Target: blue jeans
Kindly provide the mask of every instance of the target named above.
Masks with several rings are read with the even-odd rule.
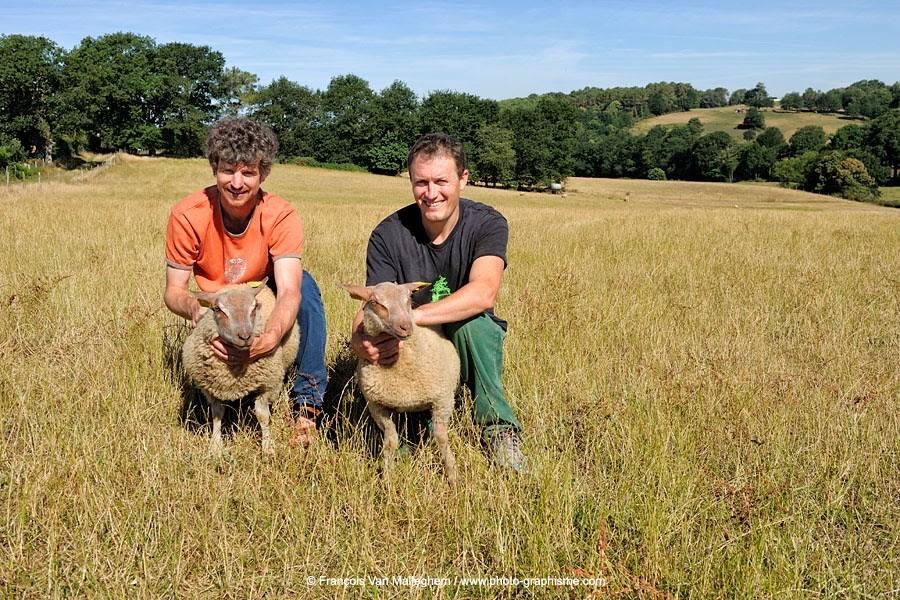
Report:
[[[323,303],[319,289],[311,274],[304,270],[301,285],[301,300],[297,320],[300,331],[300,343],[296,359],[297,373],[290,395],[291,406],[295,409],[310,406],[321,409],[328,377],[325,359],[326,335],[326,324]]]

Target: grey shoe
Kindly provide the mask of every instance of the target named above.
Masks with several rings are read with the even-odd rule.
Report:
[[[487,443],[489,455],[496,465],[510,469],[520,474],[525,474],[529,472],[529,461],[521,449],[521,439],[518,433],[512,429],[503,429],[489,433]]]

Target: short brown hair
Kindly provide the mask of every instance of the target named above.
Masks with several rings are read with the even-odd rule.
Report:
[[[410,150],[407,159],[407,167],[409,171],[414,160],[420,155],[431,158],[437,156],[448,156],[455,161],[458,176],[462,177],[463,173],[466,169],[466,158],[462,143],[455,138],[444,133],[428,133],[418,138]]]
[[[220,162],[235,165],[241,163],[248,165],[257,165],[263,178],[268,175],[278,150],[278,140],[273,131],[267,126],[247,118],[225,118],[212,125],[206,140],[208,159],[215,175]]]

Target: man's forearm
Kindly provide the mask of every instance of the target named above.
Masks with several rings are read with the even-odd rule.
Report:
[[[299,291],[294,292],[284,292],[277,295],[275,305],[266,323],[264,332],[274,335],[279,342],[292,327],[297,318],[301,297]]]
[[[167,289],[164,295],[164,302],[170,311],[188,320],[192,320],[195,313],[199,311],[200,306],[195,297],[185,290],[175,290]]]
[[[435,302],[422,305],[414,310],[416,325],[437,325],[462,321],[479,314],[493,307],[494,294],[489,286],[481,282],[470,282],[449,296]]]

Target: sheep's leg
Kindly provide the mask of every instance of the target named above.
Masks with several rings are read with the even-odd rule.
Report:
[[[261,428],[262,446],[262,453],[269,455],[274,454],[274,443],[271,436],[270,429],[270,397],[274,395],[271,391],[266,391],[259,394],[255,400],[254,412]]]
[[[369,413],[376,424],[382,431],[384,435],[382,454],[383,468],[385,475],[391,470],[394,457],[399,447],[399,437],[395,426],[391,418],[391,411],[377,404],[369,403],[368,406]]]
[[[455,484],[457,480],[457,471],[455,458],[449,444],[448,425],[448,419],[442,416],[433,415],[433,425],[434,437],[444,464],[445,471],[450,484]]]
[[[224,449],[221,427],[225,409],[224,404],[217,400],[205,391],[202,392],[210,408],[210,413],[213,423],[213,428],[210,442],[209,453],[214,456],[221,456]]]

